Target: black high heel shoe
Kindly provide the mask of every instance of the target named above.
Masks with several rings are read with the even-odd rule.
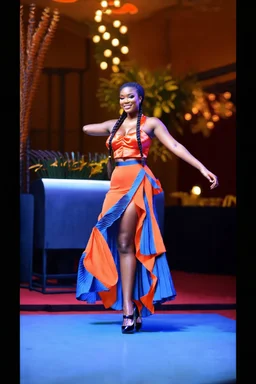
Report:
[[[134,312],[135,316],[135,325],[136,331],[140,331],[140,330],[142,326],[142,319],[141,322],[137,322],[138,317],[141,317],[138,309],[136,305],[137,304],[134,304],[135,306]]]
[[[133,324],[124,326],[123,324],[122,326],[122,333],[125,334],[129,334],[134,333],[136,329],[135,325],[136,321],[135,314],[135,308],[134,306],[134,310],[132,315],[123,315],[123,319],[128,319],[133,320]]]

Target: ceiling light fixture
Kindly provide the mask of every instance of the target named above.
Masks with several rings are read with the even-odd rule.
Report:
[[[79,0],[52,0],[52,1],[60,3],[74,3],[78,1]]]
[[[132,3],[126,3],[122,5],[120,0],[99,0],[99,6],[95,13],[94,20],[96,23],[91,28],[92,41],[96,44],[95,57],[97,62],[102,70],[109,68],[115,73],[120,70],[119,66],[122,60],[121,57],[125,56],[129,53],[128,42],[128,27],[121,22],[118,17],[109,17],[116,11],[120,11],[120,13],[130,13],[126,11]],[[121,8],[126,7],[124,12]]]

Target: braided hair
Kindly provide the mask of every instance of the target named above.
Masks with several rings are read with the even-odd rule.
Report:
[[[142,105],[144,98],[144,91],[143,87],[139,84],[135,82],[127,82],[129,83],[124,83],[120,88],[120,92],[123,88],[128,87],[135,88],[138,94],[141,98],[137,120],[136,129],[136,136],[140,153],[141,154],[142,164],[144,167],[145,163],[145,159],[143,155],[143,151],[140,134],[140,128],[142,113]],[[109,178],[111,178],[112,173],[114,169],[114,162],[112,158],[113,151],[112,146],[112,141],[116,133],[120,127],[127,116],[127,114],[124,110],[123,112],[115,124],[111,132],[108,143],[109,149],[108,160],[107,169]]]

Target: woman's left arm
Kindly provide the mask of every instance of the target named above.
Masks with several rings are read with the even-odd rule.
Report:
[[[218,187],[218,177],[211,172],[198,160],[181,144],[175,140],[166,127],[161,121],[157,118],[152,117],[149,123],[152,124],[153,131],[155,136],[166,148],[177,156],[185,161],[197,169],[201,172],[203,176],[207,178],[211,184],[210,188],[212,189]]]

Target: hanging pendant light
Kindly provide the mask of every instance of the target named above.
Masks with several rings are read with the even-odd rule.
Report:
[[[74,3],[78,1],[79,0],[52,0],[52,1],[60,3]]]

